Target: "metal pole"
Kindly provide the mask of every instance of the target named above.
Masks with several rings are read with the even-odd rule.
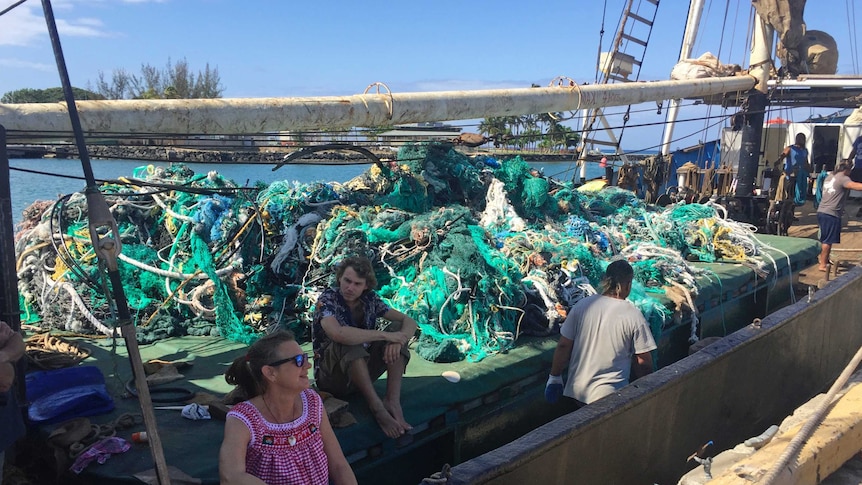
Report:
[[[84,133],[181,134],[236,134],[318,129],[348,129],[354,127],[372,127],[428,121],[444,121],[590,109],[598,107],[619,106],[676,98],[693,98],[723,93],[749,91],[755,84],[755,80],[747,76],[676,81],[636,82],[623,84],[559,86],[503,90],[457,91],[422,93],[365,94],[341,97],[233,99],[80,101],[76,103]],[[63,103],[32,103],[28,104],[0,104],[0,122],[10,130],[33,132],[69,132],[72,127]]]
[[[734,196],[752,196],[757,176],[761,152],[761,141],[765,111],[768,101],[766,94],[767,90],[767,83],[771,70],[772,64],[771,57],[773,30],[762,18],[756,17],[750,63],[750,73],[757,81],[755,88],[749,93],[744,125],[742,130],[740,154],[737,176],[737,186]]]
[[[752,90],[748,96],[748,105],[744,124],[742,128],[736,191],[734,195],[738,197],[747,197],[753,195],[758,170],[761,148],[761,137],[763,126],[765,110],[768,101],[766,95],[756,90]]]
[[[68,111],[68,120],[73,130],[87,185],[85,191],[87,200],[90,235],[94,247],[94,251],[107,268],[117,312],[117,322],[121,327],[131,365],[150,448],[155,464],[156,477],[161,485],[170,485],[170,478],[162,447],[143,366],[137,342],[135,329],[127,303],[119,271],[117,258],[121,250],[121,240],[119,236],[118,227],[103,196],[99,190],[93,174],[71,84],[66,66],[50,0],[42,0],[45,17],[63,89]]]

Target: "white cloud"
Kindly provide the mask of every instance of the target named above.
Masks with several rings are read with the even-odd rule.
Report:
[[[102,29],[103,24],[100,20],[91,18],[84,18],[70,21],[59,19],[56,20],[57,28],[61,37],[65,36],[86,37],[108,37],[110,35]]]
[[[46,22],[41,8],[36,4],[23,4],[0,17],[0,46],[29,46],[43,41],[47,33]],[[85,37],[106,37],[112,35],[104,29],[104,23],[99,19],[90,17],[72,18],[59,18],[55,19],[60,36]],[[70,11],[73,7],[71,2],[56,2],[57,6],[65,11]]]
[[[56,65],[27,61],[15,58],[0,58],[0,66],[14,68],[18,68],[29,69],[48,72],[52,72],[56,70]]]
[[[32,44],[41,36],[47,32],[45,20],[41,15],[41,9],[37,10],[33,5],[24,4],[8,12],[0,18],[0,45],[24,46]]]

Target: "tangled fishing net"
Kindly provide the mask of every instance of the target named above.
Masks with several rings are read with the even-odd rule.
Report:
[[[571,183],[544,177],[519,157],[502,162],[490,158],[465,156],[445,142],[402,146],[396,162],[375,164],[360,176],[344,184],[280,182],[242,187],[214,172],[197,174],[181,164],[165,168],[141,167],[128,177],[100,186],[118,224],[123,246],[120,262],[122,280],[141,343],[178,335],[216,335],[247,343],[273,327],[291,328],[302,342],[308,339],[312,309],[320,292],[333,283],[334,266],[347,256],[363,253],[375,263],[381,297],[416,320],[420,328],[416,352],[431,361],[478,360],[513,347],[521,334],[547,335],[557,330],[569,307],[598,287],[605,267],[614,258],[625,257],[635,267],[636,285],[630,299],[644,312],[657,339],[672,321],[674,311],[656,297],[670,289],[682,294],[695,330],[697,278],[705,272],[690,265],[689,261],[735,261],[760,266],[759,247],[751,229],[727,219],[719,206],[692,204],[660,208],[645,204],[628,191],[611,187],[595,192],[581,192]],[[29,208],[16,239],[20,296],[25,321],[49,328],[110,334],[115,317],[108,287],[90,242],[85,196],[72,194],[49,204],[40,201]]]

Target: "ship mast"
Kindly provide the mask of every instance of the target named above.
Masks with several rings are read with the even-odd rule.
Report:
[[[767,93],[767,85],[772,67],[772,40],[774,36],[774,29],[759,15],[755,19],[750,62],[749,74],[754,77],[757,83],[749,93],[744,108],[744,121],[742,129],[740,156],[737,177],[737,183],[734,195],[738,197],[750,197],[753,193],[758,169],[761,147],[761,141],[765,110],[768,104]]]

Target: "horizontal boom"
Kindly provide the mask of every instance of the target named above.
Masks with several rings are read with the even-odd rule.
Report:
[[[755,83],[754,78],[745,76],[693,80],[581,85],[557,87],[405,93],[374,93],[341,97],[245,98],[146,100],[76,101],[84,133],[197,134],[234,134],[308,130],[326,130],[395,125],[428,121],[448,121],[589,109],[597,107],[620,106],[660,100],[707,96],[722,93],[751,90]],[[65,103],[0,104],[0,125],[11,131],[42,132],[72,132]]]

